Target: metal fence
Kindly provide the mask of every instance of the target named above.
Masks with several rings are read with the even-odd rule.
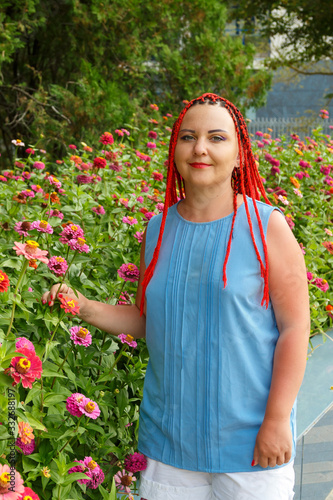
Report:
[[[304,117],[298,118],[258,118],[247,123],[249,134],[255,135],[256,131],[260,131],[264,133],[270,133],[273,138],[281,137],[283,135],[288,138],[291,134],[297,134],[302,139],[306,136],[311,136],[313,130],[321,127],[323,135],[324,134],[333,136],[333,121],[329,120],[324,120],[318,121],[318,119],[311,119]],[[272,131],[267,130],[272,128]]]

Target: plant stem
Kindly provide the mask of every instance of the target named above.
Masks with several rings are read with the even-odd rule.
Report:
[[[67,359],[68,356],[72,349],[72,347],[70,347],[67,352],[65,357],[62,363],[58,368],[57,372],[59,372],[62,368],[64,364]],[[51,385],[51,389],[53,388],[55,381],[56,377],[54,377]]]
[[[19,287],[20,286],[28,266],[29,262],[29,260],[25,259],[17,283],[14,293],[14,301],[12,307],[12,311],[9,326],[6,335],[7,338],[12,328],[13,323],[14,319],[16,303],[15,300]]]
[[[50,344],[52,342],[56,332],[58,328],[66,313],[65,314],[65,310],[59,319],[58,323],[56,325],[55,330],[54,330],[50,339],[46,344],[43,352],[41,356],[42,359],[44,355],[48,344]],[[46,358],[42,360],[45,361],[46,359]]]
[[[71,436],[67,441],[63,447],[57,452],[57,455],[59,455],[65,448],[73,438],[75,436]],[[83,416],[82,415],[79,419],[75,429],[74,428],[74,433],[78,431],[79,425]]]

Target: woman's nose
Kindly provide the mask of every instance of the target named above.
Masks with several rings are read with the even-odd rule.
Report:
[[[201,139],[199,138],[195,141],[194,146],[194,153],[199,156],[199,155],[203,155],[207,154],[206,143],[204,139]]]

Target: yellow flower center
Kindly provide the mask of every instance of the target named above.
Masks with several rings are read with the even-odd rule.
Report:
[[[134,337],[130,336],[132,335],[127,335],[126,337],[126,341],[131,342],[134,340]]]
[[[4,275],[0,274],[0,282],[1,282],[5,279]]]
[[[26,243],[26,249],[25,247],[26,252],[30,255],[32,255],[36,254],[37,250],[39,246],[40,245],[36,242],[31,240],[27,240]]]
[[[133,264],[129,264],[128,267],[129,270],[132,271],[135,269],[134,265]]]
[[[53,177],[53,181],[55,182],[59,182],[59,180],[57,178]]]
[[[28,359],[24,358],[22,358],[17,362],[16,367],[16,369],[19,373],[24,374],[28,371],[31,365],[31,363]]]
[[[85,409],[88,413],[92,413],[94,411],[95,407],[95,403],[94,402],[90,402],[85,405]]]
[[[322,282],[324,284],[328,283],[327,282],[327,280],[323,279]]]
[[[88,333],[88,329],[81,327],[77,333],[77,336],[84,339],[87,335]]]
[[[59,263],[65,262],[63,261],[65,260],[61,257],[56,257],[56,261]]]
[[[74,225],[72,225],[71,228],[72,231],[77,231],[78,229],[78,227]]]
[[[0,476],[0,486],[5,488],[10,481],[10,474],[7,472],[3,472]]]
[[[67,301],[67,305],[71,308],[75,308],[75,303],[74,299]]]
[[[78,238],[77,241],[78,242],[80,246],[84,246],[84,245],[86,241],[84,238]]]
[[[41,220],[40,223],[40,228],[46,229],[48,224],[48,222],[44,220]]]
[[[41,186],[40,185],[36,185],[37,190],[38,189],[41,189]]]
[[[33,500],[31,496],[27,495],[28,496],[24,496],[23,499],[24,500]]]
[[[128,220],[132,221],[134,218],[135,217],[129,216],[128,215]]]
[[[95,469],[97,467],[97,463],[93,460],[91,460],[87,465],[87,467],[91,470]]]

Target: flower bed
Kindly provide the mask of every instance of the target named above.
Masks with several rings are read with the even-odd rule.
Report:
[[[115,304],[133,304],[138,276],[140,245],[147,221],[162,210],[168,143],[172,116],[160,117],[156,107],[151,107],[152,119],[138,130],[117,129],[113,134],[105,131],[97,145],[69,145],[67,156],[53,162],[44,150],[13,140],[17,153],[14,167],[0,174],[0,360],[1,407],[0,446],[0,495],[11,500],[10,491],[17,491],[15,498],[72,499],[101,498],[114,500],[116,489],[130,499],[139,473],[145,466],[145,460],[136,450],[139,407],[148,355],[144,342],[122,334],[115,338],[84,323],[77,317],[77,301],[61,296],[53,307],[41,301],[41,295],[55,283],[66,282],[89,298]],[[280,207],[299,242],[307,263],[312,317],[311,335],[322,333],[331,325],[333,316],[332,293],[328,282],[332,272],[332,247],[333,141],[318,130],[303,142],[295,136],[272,140],[268,132],[257,132],[253,145],[270,199]],[[135,145],[136,136],[145,137],[144,142]]]

